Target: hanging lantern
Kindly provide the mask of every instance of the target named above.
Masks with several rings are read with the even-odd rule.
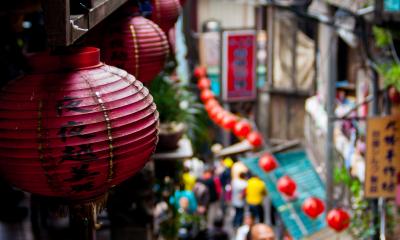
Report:
[[[152,9],[151,20],[158,24],[162,30],[166,33],[168,33],[171,28],[173,28],[180,14],[181,8],[181,4],[180,6],[179,0],[153,0],[151,1],[152,5]]]
[[[220,106],[217,100],[213,99],[210,99],[210,101],[209,99],[205,105],[205,110],[208,112],[216,106]]]
[[[113,33],[103,37],[102,50],[102,58],[105,63],[121,68],[133,75],[144,83],[147,83],[154,79],[161,71],[163,69],[169,53],[169,50],[167,38],[164,32],[153,22],[141,16],[137,16],[135,17],[127,17],[113,23],[108,28],[113,29]]]
[[[200,94],[200,99],[201,99],[203,103],[205,103],[210,100],[213,99],[214,99],[214,95],[211,90],[207,89],[203,90],[202,90]]]
[[[252,146],[257,148],[262,146],[263,142],[263,138],[261,134],[259,132],[253,131],[248,134],[246,138],[247,140]]]
[[[209,117],[213,120],[216,118],[217,114],[223,110],[221,106],[218,105],[216,106],[210,110],[209,115]]]
[[[311,198],[307,198],[302,205],[302,209],[305,214],[311,218],[314,219],[316,218],[323,213],[325,209],[324,202],[318,198],[314,197],[309,197]]]
[[[226,111],[222,109],[222,110],[218,112],[215,116],[215,119],[214,120],[216,124],[220,125],[227,114],[227,112]]]
[[[277,183],[277,187],[279,191],[289,197],[293,197],[296,190],[296,183],[288,176],[284,176],[280,178]]]
[[[185,3],[186,5],[186,0],[179,0],[181,7],[184,7]]]
[[[333,229],[338,232],[340,232],[348,228],[350,224],[350,217],[348,213],[344,210],[340,208],[330,210],[327,215],[326,220],[329,226]]]
[[[234,127],[234,131],[233,129],[234,134],[238,137],[245,137],[249,134],[251,130],[251,126],[249,122],[245,120],[240,120],[242,121],[237,122]]]
[[[200,90],[209,89],[211,87],[211,83],[209,79],[206,77],[201,77],[198,82],[197,85],[198,89]]]
[[[207,71],[205,67],[201,66],[197,66],[194,70],[193,75],[198,79],[203,78],[201,77],[206,77],[207,75]]]
[[[222,127],[227,130],[232,130],[237,122],[237,118],[232,114],[226,114],[222,120],[221,123]]]
[[[266,172],[270,172],[277,168],[278,165],[276,160],[275,159],[271,154],[267,153],[266,152],[259,160],[259,166]]]
[[[144,166],[155,149],[157,138],[158,112],[149,91],[133,76],[123,70],[100,63],[100,49],[88,47],[70,50],[60,55],[38,54],[28,59],[34,72],[7,84],[0,93],[0,127],[1,131],[0,142],[0,173],[2,177],[19,188],[42,196],[57,197],[72,201],[88,201],[104,194],[108,189],[132,176]]]

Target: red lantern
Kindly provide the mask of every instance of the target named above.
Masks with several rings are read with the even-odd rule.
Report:
[[[197,85],[199,89],[200,90],[209,89],[211,85],[211,83],[209,79],[205,77],[201,77],[203,78],[200,78]]]
[[[302,205],[302,209],[305,214],[311,218],[316,218],[321,214],[323,213],[325,209],[324,202],[318,198],[314,197],[309,197],[311,198],[307,198]]]
[[[332,210],[328,212],[326,219],[327,222],[329,226],[333,229],[338,232],[340,232],[348,228],[350,224],[350,217],[348,213],[344,210],[340,208],[336,208],[338,209],[332,209]]]
[[[218,101],[214,99],[210,99],[210,101],[209,99],[205,105],[205,110],[208,112],[216,106],[220,106],[219,105]]]
[[[153,0],[151,1],[152,5],[152,9],[151,20],[158,24],[162,30],[166,33],[172,28],[173,28],[180,14],[181,8],[181,4],[180,6],[179,0]]]
[[[248,134],[246,138],[253,147],[258,147],[262,146],[263,142],[263,138],[262,136],[259,132],[253,131]]]
[[[155,23],[141,16],[129,17],[125,18],[120,22],[115,23],[108,27],[113,30],[113,33],[103,37],[102,56],[105,63],[119,67],[127,71],[143,82],[146,83],[155,78],[164,67],[169,51],[168,42],[165,34]]]
[[[226,114],[222,120],[221,123],[222,127],[228,130],[229,130],[233,129],[235,125],[237,122],[237,118],[232,114]]]
[[[179,1],[181,6],[183,7],[185,5],[186,1],[187,0],[181,0]]]
[[[214,120],[216,124],[220,125],[227,114],[228,113],[224,110],[219,111],[217,114],[216,114],[214,119],[212,120]]]
[[[34,73],[15,80],[4,87],[0,95],[0,127],[1,131],[0,142],[0,173],[2,177],[19,188],[38,195],[63,198],[67,200],[80,201],[91,200],[105,193],[108,189],[132,176],[144,166],[155,149],[157,138],[158,113],[148,90],[134,77],[123,70],[100,63],[100,51],[96,48],[82,48],[69,50],[61,55],[38,54],[31,57],[30,61]]]
[[[274,170],[278,166],[277,162],[273,156],[271,154],[267,153],[268,154],[264,154],[259,160],[259,165],[264,171],[269,172]]]
[[[277,183],[277,187],[279,191],[289,197],[293,197],[296,190],[296,183],[288,176],[284,176],[280,178]]]
[[[213,120],[216,118],[217,114],[223,110],[222,107],[218,106],[215,106],[215,107],[211,109],[209,113],[209,117]]]
[[[400,103],[400,94],[394,86],[390,86],[388,89],[388,95],[390,100],[393,104],[397,104]]]
[[[209,100],[214,98],[214,95],[211,90],[207,89],[203,90],[202,90],[200,94],[200,99],[201,99],[203,103],[205,103]]]
[[[195,68],[193,74],[195,77],[199,79],[200,78],[205,77],[207,76],[207,72],[206,68],[202,66],[199,66]]]
[[[251,126],[249,122],[245,120],[240,120],[242,121],[237,122],[234,127],[233,131],[236,136],[239,137],[245,137],[249,134],[251,130]]]

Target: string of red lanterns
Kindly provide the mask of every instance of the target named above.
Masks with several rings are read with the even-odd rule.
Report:
[[[210,89],[211,82],[207,77],[206,68],[202,67],[197,67],[194,71],[194,75],[198,80],[197,86],[200,91],[200,97],[210,118],[218,125],[222,127],[228,131],[232,131],[239,138],[246,138],[253,147],[262,147],[263,141],[261,134],[252,130],[251,124],[245,119],[240,119],[232,113],[223,109]],[[326,221],[331,228],[338,232],[345,230],[350,225],[350,217],[348,213],[342,209],[332,209],[326,217]],[[318,218],[325,210],[325,205],[323,201],[316,197],[310,197],[305,200],[302,205],[302,209],[305,214],[312,219]],[[297,185],[295,181],[287,175],[286,175],[278,179],[277,184],[278,191],[287,197],[292,198],[295,196]],[[279,166],[273,154],[266,153],[259,158],[259,165],[267,174],[273,171]]]
[[[195,68],[193,75],[198,79],[197,86],[200,91],[200,98],[203,103],[208,114],[211,120],[212,120],[219,126],[223,128],[228,131],[232,131],[235,136],[241,139],[246,139],[253,147],[258,148],[262,146],[264,141],[262,135],[256,131],[252,131],[251,125],[249,121],[241,117],[241,119],[232,113],[224,109],[215,98],[214,94],[210,89],[211,85],[211,81],[206,77],[207,73],[206,68],[200,66]]]

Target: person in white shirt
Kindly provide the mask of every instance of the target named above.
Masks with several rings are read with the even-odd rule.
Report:
[[[243,171],[242,173],[240,173],[238,178],[237,178],[232,181],[232,205],[235,209],[235,215],[233,219],[233,227],[236,228],[242,225],[243,221],[244,214],[245,202],[244,192],[247,186],[246,175]]]
[[[236,233],[235,240],[246,240],[251,226],[254,224],[254,218],[250,213],[246,213],[244,219],[244,224],[238,228],[237,232]]]

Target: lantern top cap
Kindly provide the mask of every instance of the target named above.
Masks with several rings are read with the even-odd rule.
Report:
[[[38,53],[31,55],[28,59],[29,65],[34,73],[45,73],[62,71],[71,70],[79,70],[93,68],[101,66],[102,64],[100,61],[100,49],[93,47],[72,47],[49,53],[51,52],[47,52]]]

